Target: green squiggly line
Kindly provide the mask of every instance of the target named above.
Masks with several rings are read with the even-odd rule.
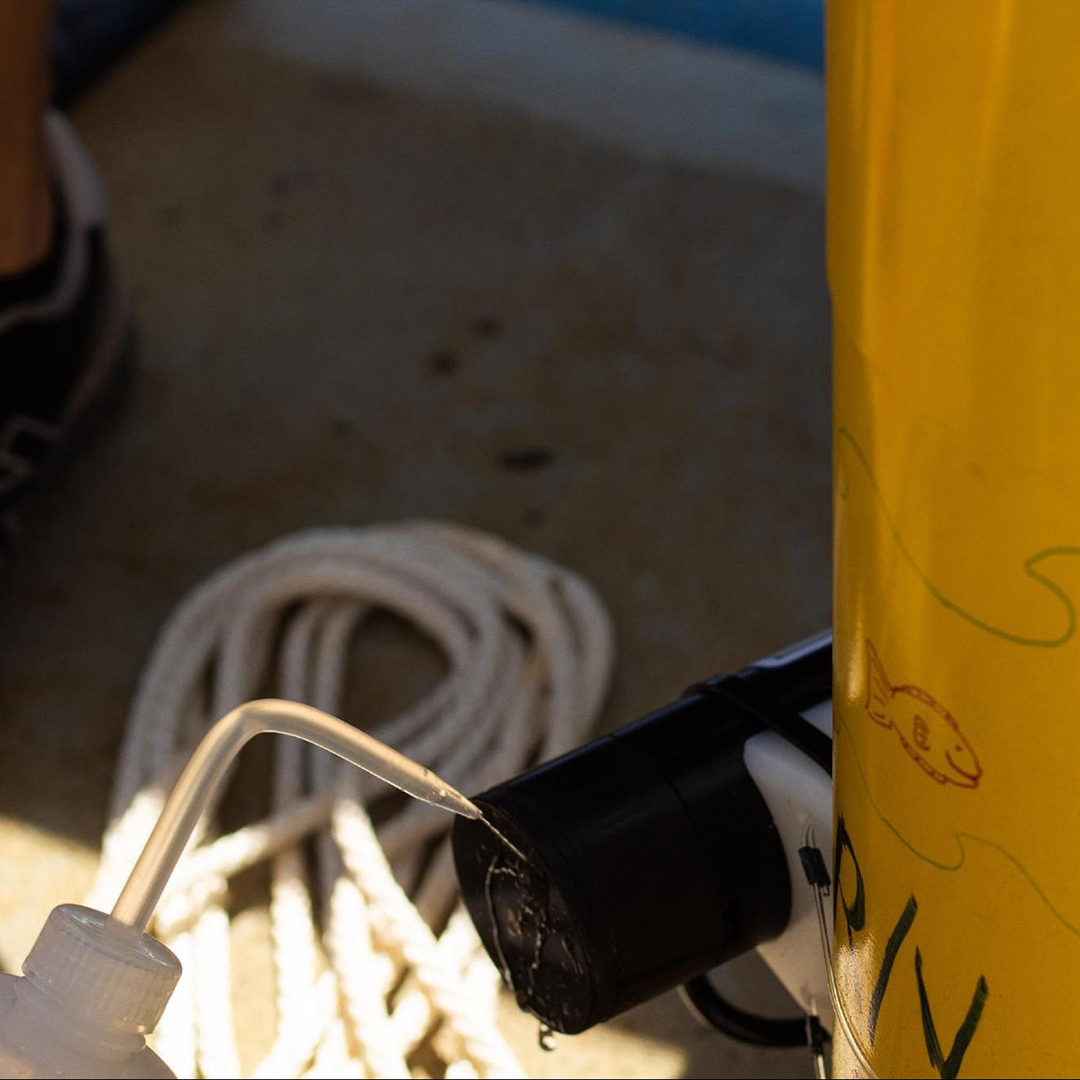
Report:
[[[965,864],[967,853],[963,841],[968,840],[991,848],[1007,859],[1021,874],[1057,922],[1073,935],[1080,938],[1080,927],[1070,921],[1055,905],[1044,890],[1022,863],[1003,846],[992,840],[963,831],[954,832],[952,836],[957,844],[959,854],[955,862],[943,862],[921,851],[901,833],[899,829],[882,810],[875,799],[855,745],[855,741],[846,722],[839,712],[834,710],[836,721],[847,736],[858,773],[872,808],[879,819],[910,852],[922,861],[942,871],[951,872],[959,871]]]
[[[908,548],[889,509],[867,456],[854,435],[846,427],[839,427],[837,434],[848,442],[863,468],[878,501],[879,507],[902,557],[935,599],[943,606],[977,628],[999,638],[1021,646],[1055,648],[1065,644],[1075,635],[1077,624],[1076,609],[1074,603],[1062,588],[1047,576],[1034,568],[1044,561],[1057,556],[1080,556],[1080,546],[1056,546],[1043,549],[1025,559],[1023,566],[1025,574],[1034,581],[1049,590],[1062,604],[1067,614],[1067,626],[1060,636],[1045,638],[1023,636],[985,622],[945,595],[924,572]]]

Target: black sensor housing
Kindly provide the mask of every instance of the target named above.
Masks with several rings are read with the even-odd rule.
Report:
[[[831,742],[797,714],[831,696],[831,639],[824,635],[730,676],[716,677],[690,690],[684,698],[628,726],[487,791],[474,799],[516,852],[481,822],[457,818],[454,830],[455,863],[466,905],[488,951],[520,1005],[556,1031],[575,1034],[711,969],[784,931],[791,912],[791,886],[785,854],[767,805],[743,765],[745,740],[765,729],[779,730],[827,768]]]

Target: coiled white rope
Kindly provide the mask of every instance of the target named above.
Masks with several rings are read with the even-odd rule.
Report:
[[[89,903],[108,911],[146,841],[180,766],[214,719],[266,691],[340,715],[349,646],[368,615],[385,609],[409,621],[443,651],[446,677],[417,703],[372,732],[469,794],[584,742],[608,691],[613,658],[611,623],[594,590],[572,572],[484,534],[447,524],[415,522],[392,526],[315,530],[288,537],[238,560],[210,577],[176,609],[154,647],[135,696],[115,782],[101,868]],[[227,881],[235,873],[271,857],[270,913],[277,1019],[274,1043],[252,1076],[409,1077],[411,1055],[424,1042],[444,1061],[448,1077],[524,1075],[494,1022],[499,980],[457,898],[445,814],[409,800],[375,827],[364,806],[387,789],[324,752],[283,737],[275,742],[270,816],[224,836],[207,817],[169,883],[150,930],[178,954],[186,970],[156,1034],[155,1049],[180,1077],[239,1077],[241,1068],[233,1025]],[[304,842],[316,833],[316,871],[311,882]]]

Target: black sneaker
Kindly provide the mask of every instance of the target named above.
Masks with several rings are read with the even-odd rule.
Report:
[[[66,121],[55,112],[47,118],[48,139],[54,167],[56,206],[53,249],[44,262],[23,274],[0,278],[0,552],[16,528],[14,511],[46,466],[52,462],[116,380],[131,341],[127,296],[117,281],[105,241],[105,203],[102,183],[89,157]]]

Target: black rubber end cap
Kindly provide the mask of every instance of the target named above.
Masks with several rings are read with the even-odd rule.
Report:
[[[532,1013],[556,1031],[573,1035],[595,1024],[595,992],[585,945],[586,937],[541,856],[526,834],[496,807],[480,802],[485,814],[514,847],[516,852],[481,821],[456,818],[453,843],[456,870],[463,887],[466,906],[486,949],[521,1008]]]
[[[779,933],[787,923],[791,895],[786,859],[767,807],[742,764],[743,743],[761,728],[726,714],[727,703],[701,693],[487,791],[474,799],[492,822],[524,856],[523,860],[481,821],[457,820],[453,840],[456,868],[465,903],[486,947],[521,1006],[559,1033],[579,1033],[697,975]]]

